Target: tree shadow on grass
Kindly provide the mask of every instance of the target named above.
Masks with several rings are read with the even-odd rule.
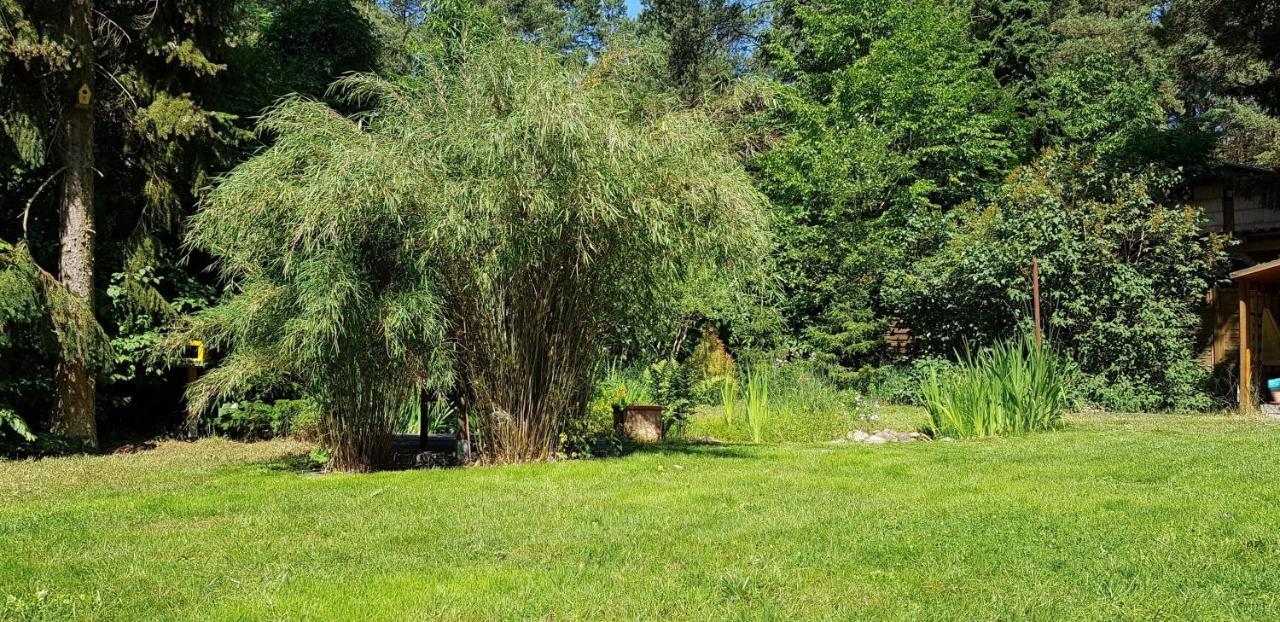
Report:
[[[285,454],[249,464],[252,466],[273,473],[290,473],[311,475],[324,472],[322,467],[314,461],[309,453],[298,452]]]
[[[753,459],[758,457],[748,450],[753,445],[696,440],[686,440],[682,439],[655,444],[628,443],[621,446],[615,446],[612,451],[595,455],[587,460],[607,460],[634,455],[675,455],[723,459]],[[284,454],[263,460],[249,463],[248,466],[270,473],[291,473],[301,475],[319,475],[327,473],[321,464],[317,463],[309,453],[297,452]],[[373,472],[458,468],[458,464],[429,466],[401,466],[389,465]]]
[[[699,457],[730,459],[753,459],[758,457],[748,450],[752,446],[743,444],[686,440],[675,440],[658,444],[640,445],[635,445],[629,453],[644,454],[672,454]]]

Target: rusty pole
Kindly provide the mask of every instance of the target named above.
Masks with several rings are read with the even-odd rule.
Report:
[[[1040,284],[1038,260],[1034,258],[1032,260],[1032,283],[1033,305],[1033,311],[1035,327],[1035,337],[1037,349],[1042,346],[1042,324],[1041,313],[1040,290]]]

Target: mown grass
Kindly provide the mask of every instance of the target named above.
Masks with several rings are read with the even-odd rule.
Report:
[[[1013,438],[889,445],[676,445],[615,459],[491,468],[312,476],[298,472],[299,444],[165,443],[152,452],[0,465],[0,618],[163,620],[836,619],[1120,619],[1255,620],[1280,618],[1280,467],[1280,426],[1258,420],[1218,416],[1107,416],[1070,417],[1063,431]]]

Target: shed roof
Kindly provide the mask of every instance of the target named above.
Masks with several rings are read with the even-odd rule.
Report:
[[[1232,272],[1230,276],[1233,281],[1252,283],[1280,283],[1280,259],[1278,259]]]

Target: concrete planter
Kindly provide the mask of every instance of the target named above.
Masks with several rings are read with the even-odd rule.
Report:
[[[657,443],[662,441],[664,436],[662,415],[663,405],[632,405],[620,412],[615,412],[614,423],[615,429],[621,432],[634,441],[641,443]]]

